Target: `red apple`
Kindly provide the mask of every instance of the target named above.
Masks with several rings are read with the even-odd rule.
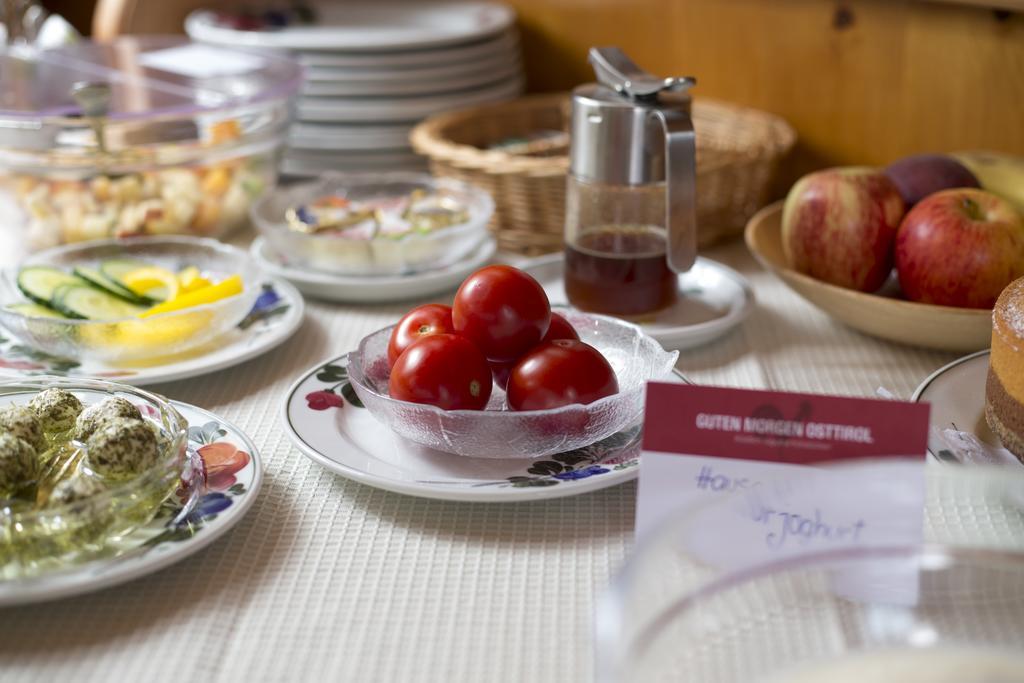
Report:
[[[1008,201],[982,190],[961,188],[942,191],[921,200],[904,218],[896,238],[895,259],[901,287],[906,297],[915,301],[950,306],[976,308],[992,308],[1001,291],[1012,281],[1024,275],[1024,219]]]
[[[806,175],[795,184],[785,200],[782,223],[782,245],[786,259],[791,268],[834,285],[867,292],[877,290],[885,281],[892,268],[892,247],[900,220],[904,212],[904,205],[896,186],[880,170],[864,167],[849,167],[824,170]]]

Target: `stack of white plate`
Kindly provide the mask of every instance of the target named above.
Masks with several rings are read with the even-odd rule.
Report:
[[[317,175],[325,171],[422,170],[427,161],[413,152],[407,139],[412,128],[425,117],[444,110],[514,98],[523,91],[523,75],[513,9],[497,3],[450,0],[356,0],[329,2],[322,0],[311,5],[314,23],[294,23],[271,30],[240,30],[215,11],[194,11],[186,20],[185,28],[191,39],[226,46],[257,47],[290,51],[305,67],[306,75],[281,172],[297,176]]]

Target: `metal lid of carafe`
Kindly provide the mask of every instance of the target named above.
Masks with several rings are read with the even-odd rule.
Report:
[[[618,93],[634,100],[656,99],[659,93],[685,91],[696,84],[695,77],[674,77],[660,78],[645,72],[617,47],[591,48],[589,55],[589,61],[595,72],[598,82],[613,89]]]
[[[687,90],[697,83],[694,77],[662,78],[646,73],[615,46],[590,49],[589,60],[595,71],[598,83],[584,85],[574,89],[572,103],[570,158],[570,172],[581,179],[612,184],[636,185],[664,181],[666,171],[663,126],[655,113],[661,111],[669,115],[690,115],[690,100]]]

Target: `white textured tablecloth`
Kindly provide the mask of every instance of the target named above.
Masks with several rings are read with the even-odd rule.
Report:
[[[366,333],[392,322],[411,306],[407,304],[367,307],[329,305],[310,301],[305,322],[293,339],[265,356],[210,376],[153,387],[162,394],[209,409],[248,432],[259,449],[266,471],[262,492],[246,518],[220,541],[187,560],[151,576],[95,594],[37,606],[0,610],[0,681],[276,681],[280,680],[411,681],[587,681],[593,677],[592,618],[595,599],[630,549],[636,485],[628,484],[577,497],[525,504],[463,504],[412,498],[363,486],[322,470],[292,447],[279,423],[284,392],[300,373],[324,358],[349,350]],[[754,284],[758,308],[740,329],[702,349],[681,354],[679,368],[697,383],[872,396],[879,386],[906,398],[924,377],[954,356],[892,345],[845,329],[810,306],[757,266],[739,242],[705,253],[745,273]]]

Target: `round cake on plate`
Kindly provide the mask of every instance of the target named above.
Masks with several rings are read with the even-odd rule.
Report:
[[[1006,448],[1024,463],[1024,278],[1019,278],[1003,290],[993,310],[992,333],[990,364],[986,385],[985,408],[986,422],[999,437]]]

